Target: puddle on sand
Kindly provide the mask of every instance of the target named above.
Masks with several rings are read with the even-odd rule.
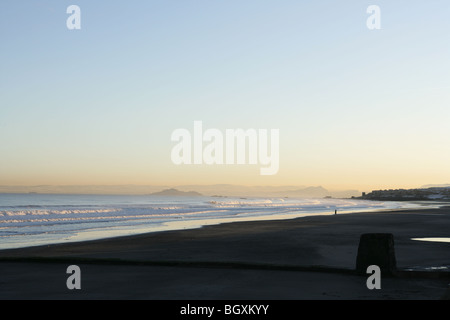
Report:
[[[431,237],[429,238],[411,238],[411,240],[421,241],[438,242],[446,242],[450,243],[450,238],[442,237]]]
[[[449,272],[450,270],[450,265],[444,265],[440,266],[430,266],[432,267],[416,266],[410,267],[403,269],[406,271],[431,271],[429,272],[436,271],[440,271]]]
[[[443,265],[439,266],[419,266],[409,267],[404,270],[408,271],[437,271],[450,272],[450,265]],[[450,238],[446,237],[426,237],[424,238],[411,238],[411,240],[419,241],[436,242],[443,242],[450,243]]]

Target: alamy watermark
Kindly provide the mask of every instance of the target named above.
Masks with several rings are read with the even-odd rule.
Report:
[[[69,30],[80,30],[81,28],[81,10],[79,6],[75,5],[71,5],[66,9],[66,13],[71,15],[67,18],[66,23],[66,25]]]
[[[72,30],[81,30],[81,8],[77,5],[71,5],[66,8],[66,13],[71,15],[66,19],[66,25],[67,29]],[[371,5],[366,9],[366,13],[371,15],[366,19],[366,25],[369,30],[377,30],[381,29],[381,8],[377,5]]]
[[[172,132],[171,140],[178,143],[172,148],[171,155],[172,162],[177,165],[183,164],[188,165],[195,164],[218,165],[247,164],[254,165],[261,164],[260,175],[275,175],[279,169],[279,129],[246,129],[226,129],[224,133],[217,129],[211,128],[203,131],[203,125],[202,121],[194,121],[193,132],[183,128],[177,129]]]
[[[366,285],[369,290],[377,289],[381,289],[381,271],[379,266],[375,265],[369,265],[367,269],[367,274],[371,274],[368,278],[366,282]]]
[[[366,25],[369,30],[377,30],[381,29],[381,10],[379,6],[377,5],[371,5],[367,8],[366,12],[371,15],[368,17],[366,21]]]
[[[75,265],[69,265],[66,271],[67,274],[72,274],[67,278],[66,285],[69,290],[73,290],[75,289],[80,290],[81,288],[81,271],[79,266]]]

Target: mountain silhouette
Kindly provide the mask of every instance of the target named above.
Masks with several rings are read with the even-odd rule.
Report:
[[[172,188],[170,189],[166,189],[159,192],[152,193],[149,195],[162,196],[201,196],[203,195],[195,191],[182,191]]]

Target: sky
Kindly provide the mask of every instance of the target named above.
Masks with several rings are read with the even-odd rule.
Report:
[[[331,189],[356,189],[413,188],[428,184],[450,183],[450,19],[449,1],[369,1],[231,0],[103,1],[21,0],[0,2],[0,185],[171,185],[194,184],[289,185],[319,185]],[[202,121],[204,129],[279,129],[279,170],[274,175],[260,175],[260,165],[249,164],[175,165],[171,158],[171,152],[176,143],[170,139],[173,131],[182,127],[193,133],[194,121]],[[80,29],[69,30],[66,23],[71,14],[65,11],[71,4],[80,7]],[[380,29],[369,29],[366,23],[371,14],[366,11],[371,4],[380,7]]]

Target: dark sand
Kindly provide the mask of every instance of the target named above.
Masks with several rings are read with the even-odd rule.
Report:
[[[289,220],[230,223],[183,231],[171,231],[85,242],[7,250],[0,251],[0,259],[7,257],[16,259],[33,257],[40,258],[63,259],[48,261],[0,261],[0,299],[248,299],[439,299],[447,294],[450,278],[427,276],[404,278],[382,278],[382,289],[369,291],[366,286],[366,277],[352,274],[355,266],[360,235],[364,233],[392,233],[394,237],[397,267],[403,270],[412,267],[429,267],[450,266],[450,243],[414,241],[410,238],[450,236],[450,208],[446,208],[308,217]],[[82,289],[71,291],[66,288],[66,267],[71,264],[78,264],[82,271]],[[291,270],[287,267],[324,266],[336,269]]]

